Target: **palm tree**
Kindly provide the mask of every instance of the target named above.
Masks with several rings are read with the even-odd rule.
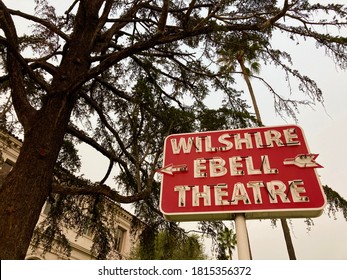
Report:
[[[259,73],[260,69],[260,64],[257,62],[253,62],[250,69],[246,67],[245,62],[245,54],[244,50],[239,50],[236,55],[236,58],[241,68],[243,77],[247,85],[251,98],[253,106],[256,116],[256,118],[259,124],[262,124],[262,122],[259,109],[256,100],[252,85],[249,76],[251,72]]]
[[[255,96],[255,95],[250,79],[250,77],[253,73],[257,75],[260,71],[260,63],[259,63],[256,55],[260,50],[261,46],[257,43],[249,43],[249,40],[241,39],[238,43],[233,42],[229,42],[218,52],[219,56],[218,62],[221,64],[220,71],[226,73],[233,73],[237,72],[237,66],[240,66],[242,75],[246,83],[252,102],[258,124],[262,125],[261,117],[260,113]],[[246,66],[246,61],[248,65],[249,63],[249,67]]]
[[[218,252],[217,259],[222,260],[232,260],[232,252],[235,250],[237,241],[236,240],[236,234],[232,232],[234,231],[232,229],[228,229],[225,225],[223,229],[220,233],[219,231],[217,239],[218,241]]]
[[[230,73],[236,72],[236,67],[235,60],[241,68],[241,73],[247,85],[248,90],[250,95],[258,124],[258,125],[263,126],[262,121],[259,109],[252,85],[250,79],[250,75],[253,73],[259,74],[260,70],[260,65],[257,59],[257,55],[261,50],[262,45],[258,43],[262,39],[258,38],[258,41],[249,38],[247,34],[243,34],[238,42],[228,42],[219,52],[220,57],[218,61],[223,64],[221,68],[222,71],[226,71]],[[295,252],[291,237],[290,232],[287,221],[284,217],[280,219],[283,231],[288,253],[290,260],[295,260],[296,258]],[[249,65],[251,67],[246,67],[246,60]]]

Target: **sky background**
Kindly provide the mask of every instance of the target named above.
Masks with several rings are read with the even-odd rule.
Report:
[[[339,193],[342,197],[347,198],[347,170],[346,166],[347,148],[347,72],[339,70],[331,59],[327,57],[322,49],[317,50],[313,42],[307,41],[297,45],[282,36],[276,36],[272,43],[281,50],[288,50],[293,58],[294,67],[317,82],[318,86],[322,89],[324,98],[324,107],[319,104],[312,108],[300,107],[297,124],[301,126],[305,134],[310,151],[319,155],[316,161],[324,167],[317,170],[322,184],[327,185]],[[303,219],[289,219],[293,242],[296,253],[297,259],[342,259],[347,260],[347,222],[339,212],[335,219],[324,213],[321,217],[313,219],[314,224],[309,231]],[[279,220],[277,228],[272,226],[270,220],[255,220],[247,222],[253,259],[288,259],[288,256],[281,226]],[[253,80],[254,88],[263,122],[266,126],[274,126],[295,123],[291,118],[283,119],[274,112],[272,97],[267,88]],[[81,173],[85,174],[91,179],[100,180],[108,166],[108,161],[101,158],[92,150],[83,146],[80,151],[83,162]],[[260,74],[280,93],[288,97],[288,89],[282,73],[278,69],[270,67],[263,67]],[[4,3],[12,8],[32,10],[34,0],[8,0]],[[248,92],[244,81],[240,78],[237,87]],[[181,223],[184,228],[194,228],[197,223]],[[206,252],[210,254],[210,242],[206,240]],[[327,3],[336,2],[346,4],[346,0],[338,1],[318,1]],[[131,211],[130,205],[124,205],[125,209]],[[233,257],[237,260],[237,251]],[[230,226],[230,221],[225,223]]]

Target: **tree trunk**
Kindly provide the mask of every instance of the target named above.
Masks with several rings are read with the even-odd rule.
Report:
[[[284,218],[282,218],[280,219],[283,231],[286,244],[289,257],[290,260],[296,260],[296,257],[294,248],[291,237],[289,229],[287,222],[288,221]]]
[[[252,85],[249,78],[244,62],[243,56],[243,52],[241,50],[240,52],[237,56],[237,59],[240,65],[242,72],[243,77],[246,83],[251,97],[252,103],[256,116],[256,118],[260,126],[262,123],[261,117],[260,113],[255,96]]]
[[[37,112],[33,126],[25,131],[23,145],[19,156],[13,169],[9,174],[0,190],[0,259],[24,259],[32,237],[33,232],[39,218],[41,210],[51,190],[51,186],[54,166],[60,150],[72,108],[73,100],[67,101],[67,97],[55,98],[48,102],[44,108]]]
[[[237,54],[237,60],[240,65],[244,79],[247,85],[255,112],[257,120],[260,126],[262,123],[260,112],[257,103],[253,89],[252,85],[249,78],[244,62],[244,53],[245,52],[241,51]],[[282,218],[280,219],[286,244],[288,253],[290,260],[296,260],[295,252],[290,233],[286,218]]]
[[[41,210],[51,190],[54,166],[56,162],[70,118],[71,112],[76,102],[77,92],[80,88],[90,67],[90,54],[97,35],[102,25],[99,19],[99,11],[104,2],[103,0],[81,1],[78,9],[74,26],[65,54],[55,72],[50,85],[42,81],[42,77],[38,75],[35,82],[39,82],[46,92],[45,96],[42,100],[42,108],[38,110],[34,109],[28,101],[28,96],[24,77],[25,73],[20,61],[19,42],[11,16],[4,4],[0,3],[3,15],[0,20],[9,43],[7,64],[11,87],[13,104],[19,120],[24,128],[24,140],[19,157],[13,169],[7,177],[0,191],[0,259],[24,259],[36,224],[39,218]],[[36,74],[31,72],[31,76]]]

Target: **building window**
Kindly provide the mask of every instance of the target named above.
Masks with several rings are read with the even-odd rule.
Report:
[[[117,231],[116,229],[115,240],[115,250],[119,252],[123,249],[123,245],[126,234],[126,230],[118,226]]]

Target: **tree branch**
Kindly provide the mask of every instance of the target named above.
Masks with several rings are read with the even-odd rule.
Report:
[[[105,182],[108,178],[111,172],[114,165],[114,161],[112,160],[110,160],[109,166],[105,175],[101,181],[100,180],[100,184],[104,184]]]
[[[26,19],[37,23],[45,27],[59,36],[67,42],[70,40],[69,36],[63,32],[57,27],[51,23],[47,21],[40,18],[36,17],[32,15],[27,14],[20,11],[9,9],[9,13]]]
[[[126,162],[119,157],[109,151],[96,142],[95,140],[88,136],[83,133],[77,129],[70,125],[70,126],[67,127],[67,133],[75,137],[81,141],[89,145],[106,157],[111,161],[117,162],[123,169],[123,170],[128,177],[129,178],[133,177],[128,167]],[[137,188],[137,185],[132,187]]]
[[[24,128],[28,129],[30,125],[30,119],[34,116],[36,112],[27,99],[27,95],[25,87],[24,76],[22,72],[22,63],[23,59],[19,52],[19,47],[18,38],[15,26],[8,9],[1,0],[0,3],[0,25],[5,35],[6,39],[6,46],[8,49],[7,56],[8,76],[11,84],[12,92],[12,96],[13,104],[17,114],[19,120],[22,124]]]
[[[94,195],[96,194],[103,195],[116,202],[123,203],[131,203],[147,198],[151,193],[151,188],[150,186],[146,189],[140,192],[130,196],[126,196],[120,195],[117,191],[113,190],[107,185],[95,185],[89,186],[87,185],[83,187],[66,186],[58,183],[53,183],[52,188],[52,193],[57,193],[67,195]]]
[[[162,34],[164,32],[167,20],[168,15],[169,5],[170,1],[168,0],[164,0],[160,18],[158,24],[158,28],[157,32],[158,34]]]
[[[90,98],[87,94],[83,93],[82,92],[81,97],[94,109],[95,109],[100,119],[105,126],[112,134],[116,139],[118,144],[120,147],[122,151],[133,164],[136,164],[136,160],[134,158],[126,149],[118,133],[111,125],[106,118],[103,112],[103,111],[95,101]]]
[[[286,12],[297,2],[293,2],[295,3],[291,5],[288,4],[288,0],[285,0],[284,3],[282,10],[273,17],[269,19],[263,23],[261,25],[260,29],[262,30],[266,29],[270,27],[281,18],[286,15]]]

